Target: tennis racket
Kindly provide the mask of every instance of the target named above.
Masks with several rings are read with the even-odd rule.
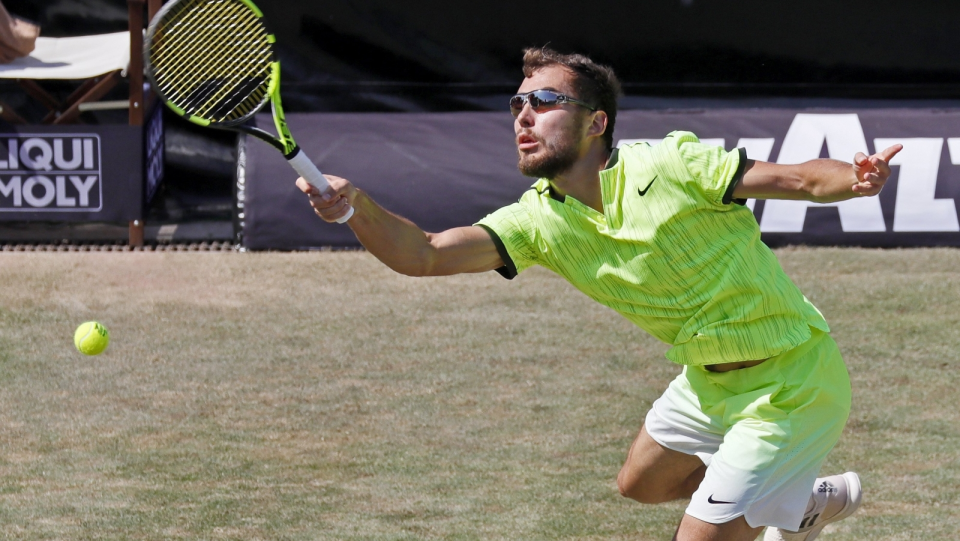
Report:
[[[329,188],[329,184],[315,165],[296,144],[286,124],[280,98],[279,86],[280,66],[273,49],[275,38],[265,27],[262,12],[249,0],[176,0],[165,5],[149,24],[145,39],[144,55],[147,76],[158,94],[170,109],[193,123],[207,127],[236,131],[256,137],[278,149],[296,172],[322,193]],[[267,102],[271,103],[277,135],[246,124]],[[343,224],[353,215],[354,209],[350,208],[347,214],[336,221]]]

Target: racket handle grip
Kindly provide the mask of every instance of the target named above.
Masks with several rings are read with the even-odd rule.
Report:
[[[322,193],[328,190],[330,186],[326,179],[305,153],[298,148],[293,155],[287,158],[288,163],[295,171],[311,185],[315,187]],[[341,224],[346,222],[354,215],[354,207],[349,207],[347,214],[335,221]]]

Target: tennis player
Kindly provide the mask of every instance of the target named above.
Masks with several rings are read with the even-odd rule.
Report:
[[[650,504],[679,499],[690,499],[674,540],[754,540],[766,525],[765,540],[812,541],[826,524],[850,516],[860,504],[861,486],[855,473],[816,478],[827,454],[837,442],[850,410],[851,390],[846,368],[824,318],[784,273],[773,253],[761,242],[757,221],[744,203],[747,198],[800,199],[831,202],[879,194],[890,173],[888,162],[902,147],[897,144],[872,156],[852,155],[853,164],[823,158],[796,165],[778,165],[749,159],[743,148],[732,151],[702,144],[692,132],[672,132],[659,145],[635,144],[615,150],[612,145],[620,85],[613,71],[581,55],[566,55],[544,48],[525,50],[522,85],[510,101],[521,173],[538,179],[517,203],[503,207],[471,226],[430,234],[380,206],[346,179],[330,176],[331,191],[321,194],[302,179],[297,182],[319,216],[331,223],[354,207],[357,213],[347,222],[366,249],[395,271],[416,277],[496,270],[509,280],[533,264],[546,267],[672,347],[665,355],[684,369],[651,408],[617,478],[622,495]]]

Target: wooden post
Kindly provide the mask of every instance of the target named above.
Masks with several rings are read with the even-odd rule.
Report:
[[[130,62],[128,68],[129,94],[129,125],[143,127],[145,116],[143,50],[144,6],[144,0],[128,0],[128,8],[130,39]],[[143,220],[134,220],[129,222],[129,245],[135,247],[142,247],[144,243],[144,225]]]
[[[152,20],[159,11],[162,5],[162,0],[148,0],[148,23]]]
[[[134,220],[129,222],[129,246],[134,247],[142,247],[144,244],[144,225],[143,220]]]

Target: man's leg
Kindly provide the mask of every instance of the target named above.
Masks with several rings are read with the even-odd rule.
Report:
[[[762,527],[754,528],[750,527],[742,516],[736,518],[728,522],[720,524],[711,524],[685,514],[672,541],[754,541],[760,534]]]
[[[772,526],[794,530],[801,522],[813,482],[826,456],[839,437],[850,406],[849,380],[838,350],[828,335],[816,331],[812,339],[802,346],[748,369],[716,374],[701,370],[687,370],[687,377],[705,413],[722,412],[725,430],[723,441],[711,456],[708,468],[686,511],[687,516],[721,526],[714,528],[687,519],[678,531],[678,539],[684,539],[688,523],[692,532],[706,528],[705,535],[737,536],[737,532],[724,532],[724,528],[735,528],[736,520],[742,519],[741,525]],[[747,529],[742,534],[751,539],[754,532]],[[807,522],[814,522],[815,510]]]
[[[639,434],[631,446],[626,460],[617,478],[617,483],[621,495],[643,503],[652,504],[690,497],[696,490],[705,475],[706,467],[699,457],[663,447],[647,434],[645,427],[642,427]]]
[[[705,474],[706,467],[699,457],[668,449],[659,444],[648,435],[644,427],[632,444],[627,459],[618,476],[618,487],[622,495],[643,503],[652,504],[681,499],[688,499],[697,489]],[[674,537],[674,541],[753,541],[759,534],[762,528],[751,528],[742,516],[723,524],[711,524],[685,514]]]

